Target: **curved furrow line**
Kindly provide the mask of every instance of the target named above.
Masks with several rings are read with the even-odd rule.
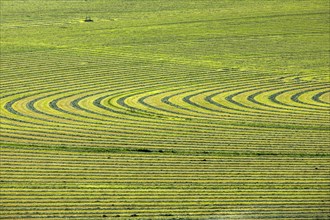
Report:
[[[274,89],[267,89],[269,90],[261,91],[257,92],[248,96],[247,100],[257,105],[268,108],[273,109],[275,110],[273,111],[280,111],[285,113],[289,113],[291,111],[286,107],[292,107],[289,105],[287,105],[277,100],[276,97],[285,93],[288,90],[281,90],[275,93],[273,93]],[[324,115],[324,113],[318,109],[316,109],[316,111],[302,109],[302,111],[299,107],[294,109],[294,113],[304,112],[304,110],[310,113],[314,113],[322,115]],[[268,100],[268,102],[264,102],[264,100]]]
[[[217,125],[219,126],[214,126],[210,127],[211,131],[213,128],[221,128],[223,127],[222,126]],[[251,129],[257,131],[260,129],[255,128],[253,129]],[[226,126],[222,128],[226,128],[228,129],[230,128],[228,127],[227,127]],[[16,119],[14,119],[16,120],[12,119],[15,121],[20,121]],[[208,129],[204,127],[203,129]],[[44,125],[42,124],[37,124],[40,125]],[[181,125],[179,126],[183,126],[185,125]],[[89,129],[94,130],[92,128]],[[234,130],[232,129],[230,129],[230,130]],[[30,123],[33,124],[35,123]],[[244,128],[243,126],[242,128]]]
[[[169,103],[169,98],[173,98],[175,96],[179,94],[179,93],[176,94],[169,97],[164,98],[162,102],[163,103],[170,105],[173,107],[175,106],[175,107],[183,109],[179,104],[174,104],[170,102]],[[162,92],[158,92],[160,93],[153,94],[146,97],[141,98],[140,101],[142,100],[142,104],[144,104],[147,102],[144,102],[145,99],[150,98],[153,96],[162,96]],[[120,99],[120,104],[121,102],[123,107],[124,106],[127,108],[133,108],[133,106],[124,105],[124,100],[132,96],[127,95],[129,96],[123,97]],[[156,109],[160,110],[159,108],[159,104],[158,104]],[[151,105],[148,106],[151,107]],[[167,92],[166,90],[165,92]],[[187,110],[186,108],[185,110]],[[167,112],[169,112],[168,110]],[[173,112],[172,110],[171,112]],[[195,110],[194,112],[196,112]],[[186,99],[187,101],[187,98]]]
[[[291,101],[295,101],[292,99],[298,99],[296,98],[306,93],[305,88],[305,87],[301,88],[295,88],[288,90],[281,91],[281,95],[285,95],[284,94],[289,97],[290,97]],[[329,110],[330,109],[322,108],[314,108],[309,107],[304,103],[298,101],[298,103],[303,104],[298,106],[297,105],[290,105],[286,104],[286,106],[297,108],[302,108],[302,109],[310,111],[311,110],[316,112],[320,112],[320,114],[322,114],[321,112],[325,110]],[[247,90],[249,91],[244,91],[228,96],[228,100],[232,101],[230,102],[236,102],[237,104],[237,101],[235,101],[235,96],[237,96],[245,92],[250,92],[254,90]],[[283,106],[285,104],[284,101],[287,103],[289,101],[284,100],[284,98],[279,97],[275,97],[273,98],[279,99],[278,102],[279,103],[281,102],[279,101],[280,99]],[[299,89],[303,89],[303,91],[296,94],[295,90],[301,90]],[[312,90],[321,89],[319,88],[314,88],[314,86]],[[288,92],[292,92],[293,94],[288,93]],[[295,114],[299,112],[295,111]],[[270,99],[272,98],[270,97],[269,97]],[[245,107],[249,108],[246,106],[245,106]],[[283,99],[283,101],[281,100]],[[294,102],[292,103],[294,104]],[[240,102],[239,104],[241,104]],[[297,109],[293,109],[295,110]],[[302,113],[304,113],[303,111]],[[306,108],[307,107],[309,108]]]
[[[60,108],[57,107],[54,103],[55,102],[51,102],[51,107],[55,108],[57,111],[61,111]],[[34,105],[32,104],[31,106],[31,102],[29,106],[31,108],[29,109],[36,111],[36,109],[32,107]],[[165,102],[164,101],[161,102],[165,103],[166,102],[168,104],[170,103],[169,100],[169,98],[166,99],[165,97]],[[119,102],[119,103],[123,104],[123,102],[122,101],[126,98],[121,98]],[[230,97],[229,100],[233,102],[232,97]],[[142,104],[146,104],[143,102],[142,100]],[[37,112],[40,113],[41,113],[41,111]],[[176,105],[177,107],[180,105]],[[184,99],[187,100],[187,99],[188,98]],[[75,106],[77,106],[76,103]],[[127,107],[129,106],[124,106]],[[9,107],[8,105],[7,107]]]
[[[330,91],[328,90],[329,91],[324,91],[317,94],[312,97],[312,99],[316,102],[320,103],[325,104],[328,106],[330,105]]]
[[[312,99],[317,94],[314,94],[321,90],[318,94],[321,93],[329,91],[328,90],[329,86],[324,86],[326,87],[315,88],[308,90],[304,90],[295,94],[291,96],[291,101],[301,103],[299,104],[306,105],[316,107],[321,110],[328,110],[329,112],[330,103],[328,104],[323,104]],[[325,91],[321,91],[323,90],[327,90]]]
[[[25,104],[29,107],[28,108],[34,112],[40,113],[44,113],[38,110],[35,109],[37,108],[34,108],[35,103],[38,102],[38,101],[48,97],[49,96],[44,96],[46,97],[43,97],[36,99],[35,100],[30,102],[27,104]],[[14,111],[14,113],[17,113],[16,109],[15,111],[7,102],[7,104],[6,108],[12,110],[10,111]],[[79,100],[77,103],[77,101],[72,104],[72,102],[71,105],[73,105],[76,109],[78,106]],[[51,101],[50,106],[54,108],[54,101],[55,100]],[[72,95],[70,95],[66,97],[61,97],[60,99],[66,98],[70,96]],[[59,111],[59,109],[57,106],[58,109],[54,109],[58,111]],[[57,93],[60,95],[61,93],[62,92]],[[125,97],[123,100],[124,100],[127,98]],[[94,95],[93,93],[90,95]],[[26,96],[23,98],[27,98]],[[67,112],[70,113],[71,115],[71,112]],[[13,103],[10,104],[13,105]],[[162,94],[161,92],[160,94]],[[56,101],[58,101],[57,99]],[[50,116],[52,116],[51,114]],[[78,116],[80,116],[79,114]]]
[[[306,104],[302,103],[302,105],[297,105],[301,103],[297,102],[292,102],[291,97],[293,96],[290,92],[295,90],[295,87],[294,89],[290,88],[290,89],[283,90],[269,96],[269,99],[274,103],[281,105],[285,108],[285,107],[289,107],[293,109],[303,109],[301,110],[311,113],[315,112],[312,110],[315,110],[319,112],[328,111],[330,110],[328,109],[321,109],[313,107],[306,108]],[[322,86],[324,86],[323,84]],[[304,88],[305,90],[305,87]]]
[[[184,98],[184,100],[190,103],[194,103],[195,107],[198,103],[201,108],[205,108],[206,104],[202,104],[200,100],[204,100],[215,105],[224,109],[239,111],[239,115],[248,115],[255,116],[257,115],[259,117],[263,116],[267,117],[276,115],[277,118],[285,118],[287,113],[278,112],[270,111],[265,111],[265,109],[258,108],[258,106],[250,106],[249,103],[244,94],[246,93],[253,92],[256,90],[254,89],[249,89],[247,90],[242,90],[242,91],[231,94],[230,95],[231,91],[228,91],[228,95],[224,95],[222,100],[225,100],[232,104],[234,104],[234,106],[230,106],[226,105],[225,106],[226,102],[221,102],[221,105],[218,100],[217,105],[214,100],[212,100],[213,96],[218,96],[221,94],[220,93],[212,94],[208,96],[204,97],[203,96],[202,92],[190,95]],[[217,112],[230,113],[223,110],[207,108],[210,110]],[[212,92],[214,91],[210,90],[205,92],[205,93]],[[226,90],[224,91],[221,90],[221,93],[226,93]],[[233,114],[237,114],[237,112],[233,112]],[[236,99],[240,99],[238,101],[234,100]],[[191,101],[194,100],[195,98],[195,102]]]
[[[46,125],[44,124],[53,125],[67,125],[71,126],[72,122],[73,121],[69,118],[64,118],[59,116],[55,116],[45,112],[44,109],[48,109],[47,105],[42,104],[40,105],[44,105],[41,109],[43,110],[39,110],[35,107],[36,103],[38,103],[44,99],[45,97],[49,97],[50,95],[46,93],[47,94],[44,98],[43,96],[40,97],[41,94],[45,94],[44,93],[44,92],[38,94],[36,99],[30,98],[35,96],[35,94],[32,95],[34,96],[25,96],[13,100],[5,105],[5,109],[9,112],[15,114],[15,118],[18,115],[28,119],[26,122],[28,123],[32,123],[40,125]],[[64,92],[52,91],[51,90],[51,94],[61,94]],[[50,116],[50,118],[39,117],[44,115],[46,116]],[[9,120],[13,117],[8,117]],[[23,112],[19,112],[19,110],[21,111]]]
[[[213,101],[215,96],[218,100],[219,95],[224,94],[226,94],[225,90],[224,92],[219,92],[209,95],[204,98],[205,101],[221,109],[231,110],[232,114],[228,114],[228,115],[223,117],[238,117],[237,121],[238,120],[242,120],[241,116],[251,116],[249,117],[244,117],[244,121],[248,121],[249,118],[251,118],[251,122],[255,122],[253,119],[253,115],[254,117],[258,116],[260,120],[260,112],[256,115],[254,115],[245,110],[234,108],[231,106],[225,105],[221,103],[225,103],[227,95],[223,95],[219,97],[223,97],[222,100],[218,101]],[[189,99],[193,98],[189,96],[189,97],[184,100],[190,104],[191,104],[201,108],[205,108],[205,105],[202,105],[196,102],[193,102]],[[269,116],[264,119],[267,123],[267,121],[278,123],[274,120],[282,117],[277,117],[280,115],[273,113],[269,113],[274,116],[275,114],[276,118],[269,118]],[[296,123],[289,121],[285,121],[287,122],[291,122],[289,123],[294,125],[294,124],[298,125],[301,124],[303,125],[304,123],[299,121],[299,119]],[[209,111],[220,111],[218,110],[213,108],[207,107]],[[260,103],[256,103],[267,107],[268,107],[266,104]],[[268,124],[269,127],[273,126],[278,127],[274,125],[276,124],[270,125],[272,124]],[[250,97],[249,101],[255,102]],[[257,94],[261,94],[264,92],[260,91],[262,92],[256,93]],[[283,120],[285,120],[285,116],[283,116]],[[228,96],[231,93],[227,92]],[[261,113],[266,113],[262,111]],[[284,113],[286,112],[282,113],[280,114],[286,114]],[[286,113],[290,113],[290,110],[289,112]]]
[[[43,99],[49,97],[47,96],[45,97],[41,97],[35,100],[28,103],[28,105],[29,109],[33,111],[41,114],[45,114],[45,112],[39,111],[36,110],[34,106],[36,102],[37,102]],[[14,111],[12,107],[11,106],[16,102],[22,99],[28,98],[30,97],[25,96],[18,99],[16,99],[11,102],[7,103],[6,107],[9,111],[17,113],[17,111]],[[54,100],[49,104],[53,107],[57,108],[57,110],[61,110],[55,106],[55,102]],[[54,94],[52,95],[55,95],[63,93],[63,91],[62,91]],[[71,118],[67,118],[67,120],[72,120]],[[59,118],[59,116],[55,116],[53,117]],[[68,90],[70,91],[74,91],[72,90]],[[50,115],[48,114],[48,116],[52,116]],[[67,92],[69,92],[67,91],[65,91],[64,92]],[[36,119],[35,116],[34,119]],[[97,88],[96,91],[98,90]],[[80,121],[83,122],[85,121]],[[93,87],[92,85],[91,87]]]
[[[268,87],[268,86],[263,87],[262,85],[261,88],[262,90],[257,92],[254,94],[247,96],[247,100],[252,102],[261,106],[271,107],[272,109],[269,111],[274,112],[279,112],[275,110],[280,110],[280,111],[284,110],[285,113],[289,113],[290,111],[294,110],[294,114],[299,113],[305,114],[304,110],[298,111],[296,110],[298,109],[290,109],[286,107],[288,106],[282,106],[281,102],[277,101],[276,103],[274,100],[274,96],[278,94],[282,94],[288,92],[285,90],[281,90],[286,87],[287,89],[288,85],[281,85],[283,86],[273,88],[273,86]],[[249,108],[248,106],[243,105],[240,103],[234,100],[234,97],[242,94],[243,93],[248,92],[255,91],[255,89],[249,89],[244,91],[244,90],[239,92],[235,94],[226,95],[225,99],[230,102],[234,103],[239,106],[242,105],[242,107]],[[252,101],[254,100],[253,98],[258,96],[262,96],[263,100],[266,101],[272,101],[270,102],[256,102]],[[293,85],[290,87],[295,87],[291,90],[296,90],[297,88]],[[315,109],[318,110],[314,112],[321,114],[323,113],[318,113],[319,109]],[[215,96],[214,95],[210,97],[212,98],[213,100]],[[274,94],[274,93],[276,90],[280,91]],[[275,104],[274,103],[279,105],[272,105],[270,104]],[[312,109],[311,112],[313,112]]]

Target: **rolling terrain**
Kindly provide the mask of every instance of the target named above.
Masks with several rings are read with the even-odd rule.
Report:
[[[330,219],[330,89],[329,64],[330,60],[329,1],[322,0],[308,1],[273,1],[155,0],[91,0],[85,1],[1,0],[1,95],[0,99],[1,127],[0,182],[1,208],[0,219]],[[91,16],[94,22],[83,22],[85,16]]]

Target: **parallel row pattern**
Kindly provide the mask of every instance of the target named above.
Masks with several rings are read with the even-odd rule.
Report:
[[[13,150],[9,147],[3,148],[1,165],[2,169],[2,209],[5,210],[3,217],[7,219],[21,218],[84,219],[116,218],[161,219],[271,219],[276,218],[297,219],[301,218],[314,219],[326,219],[328,215],[328,182],[323,179],[329,169],[329,160],[325,159],[305,157],[299,159],[292,157],[277,157],[271,156],[265,157],[222,155],[199,155],[181,156],[174,154],[112,153],[108,154],[96,153],[70,153],[32,149]]]
[[[1,65],[0,124],[1,128],[0,193],[0,219],[226,219],[330,219],[330,131],[330,92],[328,72],[329,44],[328,9],[326,1],[254,1],[175,0],[133,1],[116,0],[68,1],[1,1]],[[93,24],[81,22],[87,3],[94,20]]]
[[[327,218],[329,202],[328,195],[329,159],[329,139],[323,138],[328,134],[329,104],[329,90],[326,83],[315,80],[305,80],[301,77],[274,77],[270,75],[261,81],[257,73],[228,69],[208,71],[202,67],[188,69],[183,65],[177,65],[175,70],[163,64],[158,67],[157,75],[136,74],[131,69],[128,73],[123,64],[129,55],[122,55],[114,69],[105,64],[111,60],[111,52],[105,53],[95,68],[82,69],[56,65],[53,71],[49,65],[39,65],[38,72],[43,73],[35,77],[26,73],[44,53],[34,53],[35,59],[28,64],[16,60],[15,67],[22,66],[3,78],[3,85],[8,86],[13,79],[16,83],[15,91],[8,90],[1,95],[2,138],[5,144],[2,149],[1,172],[3,187],[1,198],[5,219],[20,218],[75,218],[79,219],[104,218],[167,218],[198,219],[241,218],[248,219],[265,218]],[[152,70],[158,63],[149,66],[142,58],[135,72]],[[189,83],[183,86],[183,82],[191,80],[183,72],[200,71]],[[11,143],[18,143],[29,146],[12,150]],[[72,63],[79,62],[83,67],[87,61],[70,58]],[[54,60],[61,59],[56,55],[66,53],[57,51],[52,54]],[[13,66],[8,56],[5,68]],[[79,152],[58,153],[59,145],[62,150]],[[47,146],[54,149],[50,151],[40,146]],[[85,77],[78,80],[80,73]]]

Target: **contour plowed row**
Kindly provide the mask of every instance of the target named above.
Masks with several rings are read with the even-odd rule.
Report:
[[[137,1],[117,0],[69,1],[0,1],[1,54],[0,101],[0,219],[131,219],[158,220],[263,219],[329,219],[330,122],[329,57],[329,4],[324,0],[303,1],[257,0],[232,1],[196,0],[141,0]],[[95,22],[82,22],[86,13]]]

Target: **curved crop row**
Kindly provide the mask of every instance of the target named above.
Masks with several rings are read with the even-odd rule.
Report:
[[[135,1],[115,0],[110,2],[101,0],[85,1],[0,1],[1,32],[0,123],[0,219],[217,219],[330,219],[329,183],[330,157],[330,95],[328,74],[329,52],[328,4],[325,0],[303,1],[257,1],[171,0]],[[95,22],[82,22],[86,13]]]

